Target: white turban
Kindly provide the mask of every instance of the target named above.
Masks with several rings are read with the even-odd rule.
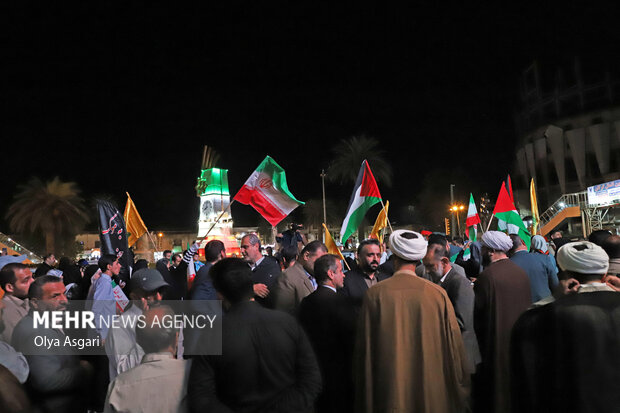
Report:
[[[390,235],[389,242],[390,248],[394,255],[406,261],[420,261],[426,254],[428,242],[423,237],[421,234],[413,231],[405,230],[396,230]]]
[[[557,256],[558,264],[562,270],[585,274],[599,274],[603,275],[607,273],[609,265],[609,258],[606,252],[600,246],[588,241],[579,241],[564,244],[558,251]]]
[[[542,251],[543,253],[547,252],[548,248],[547,242],[546,242],[545,238],[540,235],[534,235],[531,239],[531,246],[533,249]]]
[[[513,247],[513,242],[511,238],[503,232],[497,231],[486,231],[482,236],[482,244],[487,247],[494,250],[506,252]]]

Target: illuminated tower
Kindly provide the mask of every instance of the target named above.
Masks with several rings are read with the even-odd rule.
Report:
[[[228,170],[214,167],[219,156],[205,145],[203,156],[202,170],[197,182],[196,188],[197,194],[200,198],[200,209],[198,234],[198,238],[202,239],[213,225],[217,222],[209,234],[209,236],[229,236],[232,232],[233,221],[229,208],[230,202],[230,198],[227,175]]]

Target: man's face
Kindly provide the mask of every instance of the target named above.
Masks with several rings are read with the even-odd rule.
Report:
[[[119,274],[121,269],[121,265],[117,258],[110,267],[110,272],[111,270],[112,275],[117,275]]]
[[[310,253],[308,252],[304,255],[304,259],[302,263],[302,264],[305,270],[312,275],[314,275],[314,264],[316,260],[327,253],[321,248],[317,249],[314,253]]]
[[[427,253],[423,259],[423,264],[425,267],[426,271],[433,281],[438,281],[444,274],[444,267],[442,262],[442,258],[438,252],[438,250],[442,248],[438,245],[433,244],[429,249],[428,247]]]
[[[68,301],[65,295],[65,287],[63,281],[53,282],[43,285],[42,290],[43,291],[41,299],[33,299],[31,302],[36,310],[43,311],[60,311],[65,310],[68,304]]]
[[[343,288],[344,286],[344,281],[345,275],[343,271],[342,263],[339,261],[337,261],[337,270],[334,272],[330,271],[331,275],[333,276],[332,279],[332,284],[333,282],[335,288]]]
[[[240,248],[243,259],[251,264],[253,264],[260,259],[261,255],[258,243],[252,245],[249,241],[249,237],[242,237],[241,247]]]
[[[166,252],[165,254],[164,252],[163,258],[170,260],[172,253],[170,252]]]
[[[52,254],[47,258],[45,262],[50,266],[54,266],[56,261],[56,259],[54,255]]]
[[[358,257],[362,270],[367,273],[375,273],[379,265],[381,254],[379,246],[374,244],[368,244],[363,247],[360,256]]]
[[[153,305],[162,301],[163,287],[157,290],[152,292],[138,292],[136,297],[132,297],[137,303],[140,308],[145,311],[153,306]]]
[[[553,239],[561,238],[562,235],[561,232],[557,231],[555,232],[551,235],[552,240]]]
[[[16,282],[11,284],[6,285],[7,292],[16,297],[22,299],[27,297],[29,288],[33,281],[33,278],[31,270],[27,268],[23,269],[18,269],[14,271],[16,278]]]
[[[182,261],[182,257],[177,255],[177,256],[174,257],[173,263],[175,267],[180,265],[181,261]]]

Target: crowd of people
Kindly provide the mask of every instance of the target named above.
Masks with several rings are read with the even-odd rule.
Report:
[[[607,231],[594,231],[587,240],[570,241],[555,231],[549,241],[539,235],[532,237],[529,251],[522,237],[488,230],[474,243],[436,233],[425,235],[409,230],[394,230],[384,245],[374,238],[361,241],[354,260],[341,260],[320,241],[297,236],[297,229],[283,237],[276,253],[263,251],[259,237],[252,233],[241,238],[241,258],[228,258],[223,242],[211,239],[204,248],[205,263],[197,265],[195,278],[188,278],[188,265],[199,257],[196,244],[183,254],[167,253],[152,269],[144,259],[135,262],[129,279],[120,278],[121,266],[116,255],[102,255],[97,265],[61,259],[59,266],[51,253],[34,273],[23,263],[0,259],[0,410],[4,412],[361,412],[620,412],[620,237]],[[25,346],[34,335],[33,313],[67,309],[72,302],[82,302],[92,313],[122,317],[144,316],[146,320],[174,314],[175,310],[163,300],[195,302],[194,312],[208,311],[201,303],[220,299],[224,310],[221,335],[221,354],[196,355],[182,349],[203,343],[171,326],[123,324],[118,329],[101,326],[83,332],[49,328],[43,333],[59,339],[75,334],[99,341],[104,355],[34,354]],[[118,307],[119,289],[127,296],[127,305]]]

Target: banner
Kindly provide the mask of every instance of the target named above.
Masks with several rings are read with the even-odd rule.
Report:
[[[96,200],[99,219],[99,235],[101,243],[101,254],[112,254],[117,256],[121,265],[121,270],[119,274],[119,278],[126,283],[128,282],[133,264],[133,256],[129,251],[125,223],[122,215],[116,206],[109,201],[101,200]]]

